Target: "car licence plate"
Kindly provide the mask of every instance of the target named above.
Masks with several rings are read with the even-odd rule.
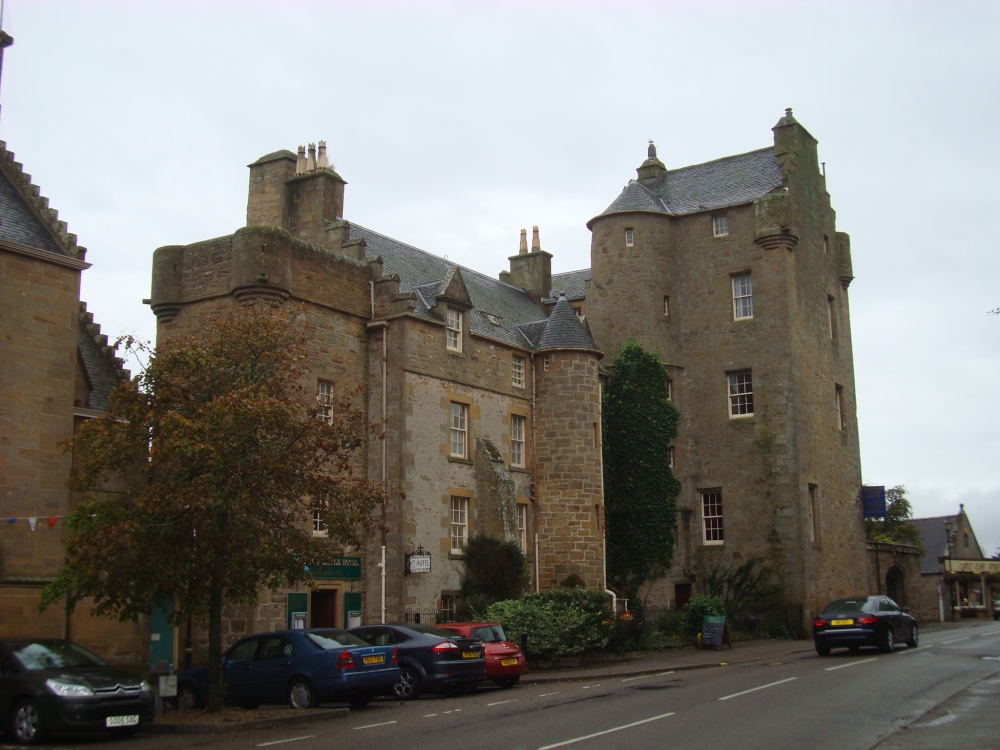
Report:
[[[134,726],[139,724],[139,715],[126,715],[122,716],[110,716],[106,718],[106,727],[113,727]]]
[[[384,654],[373,655],[363,656],[363,664],[367,665],[374,664],[380,664],[384,663]]]
[[[463,651],[462,658],[469,659],[474,659],[479,658],[479,651]]]
[[[501,666],[513,666],[518,664],[518,658],[507,658],[501,660]]]
[[[853,619],[835,619],[830,621],[831,626],[838,626],[853,625],[854,623]]]

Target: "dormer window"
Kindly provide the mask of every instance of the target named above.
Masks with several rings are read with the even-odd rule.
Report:
[[[446,344],[449,351],[462,352],[462,346],[463,312],[458,309],[449,307],[447,311],[447,334]]]
[[[726,215],[721,215],[713,217],[713,236],[718,237],[726,236],[729,234],[728,225],[728,220]]]

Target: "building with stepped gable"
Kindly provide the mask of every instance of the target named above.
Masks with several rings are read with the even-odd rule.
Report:
[[[77,501],[67,487],[74,456],[63,450],[80,423],[101,414],[111,389],[129,375],[80,297],[81,275],[89,266],[85,248],[79,245],[4,142],[0,141],[0,635],[39,635],[71,637],[115,661],[139,663],[147,658],[148,640],[145,623],[124,624],[93,618],[87,606],[80,606],[71,616],[55,605],[41,614],[38,609],[42,588],[54,578],[64,561],[65,521]],[[12,38],[0,30],[0,61]]]

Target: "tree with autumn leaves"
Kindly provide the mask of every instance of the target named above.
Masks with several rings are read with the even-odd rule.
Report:
[[[382,486],[354,476],[354,455],[372,435],[370,425],[350,392],[319,405],[305,347],[308,325],[302,312],[262,305],[243,307],[207,323],[199,335],[170,339],[155,349],[142,373],[112,392],[106,413],[83,424],[72,444],[78,459],[70,484],[84,499],[68,518],[67,562],[43,595],[45,605],[91,598],[98,613],[128,620],[148,613],[157,596],[173,596],[175,622],[193,617],[209,624],[210,710],[222,708],[222,618],[224,605],[254,603],[261,589],[277,589],[308,578],[308,565],[323,563],[331,554],[330,541],[357,544],[365,532],[381,529]],[[327,541],[312,537],[312,510],[320,510],[328,532]],[[126,339],[126,350],[143,346]]]

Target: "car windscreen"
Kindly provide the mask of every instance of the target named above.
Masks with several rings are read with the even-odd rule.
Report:
[[[829,603],[823,610],[823,614],[851,612],[869,612],[873,611],[873,606],[870,602],[870,597],[854,597],[839,599]]]
[[[11,650],[24,669],[31,671],[54,668],[60,669],[89,666],[106,666],[106,662],[98,656],[78,645],[67,641],[57,640],[33,640],[7,643]]]
[[[321,648],[325,650],[331,650],[345,646],[369,646],[367,642],[355,635],[339,629],[329,629],[331,630],[312,631],[306,632],[306,637]]]
[[[471,628],[471,636],[485,642],[494,642],[507,640],[501,625],[497,624],[495,625],[489,625],[479,626]]]
[[[413,624],[405,626],[416,632],[437,636],[449,639],[464,638],[462,634],[456,631],[427,625]]]

